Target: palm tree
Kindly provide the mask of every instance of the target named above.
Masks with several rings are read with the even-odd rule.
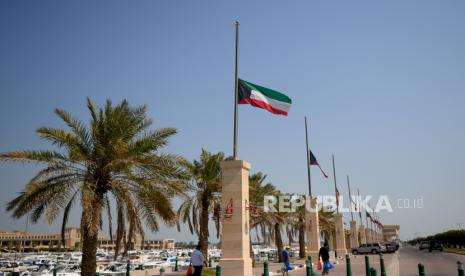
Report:
[[[289,240],[292,240],[293,237],[297,235],[299,242],[299,257],[304,258],[306,254],[305,249],[305,229],[306,225],[305,214],[306,210],[304,205],[297,207],[295,212],[288,217],[289,218],[288,222],[290,227],[288,231]],[[330,232],[334,231],[335,225],[335,212],[328,209],[322,207],[319,211],[319,224],[322,231]]]
[[[282,224],[277,220],[274,224],[274,234],[275,242],[277,250],[278,258],[278,262],[283,262],[283,258],[282,253],[284,249],[284,247],[281,234],[281,226]],[[277,214],[281,214],[283,213],[279,213]]]
[[[306,225],[305,216],[305,206],[303,205],[297,207],[294,213],[291,214],[290,219],[290,230],[287,232],[290,232],[289,237],[290,235],[289,240],[292,240],[293,236],[297,235],[298,236],[299,248],[299,258],[305,258],[306,254],[305,247],[306,246],[305,241],[305,229]]]
[[[326,209],[328,208],[321,207],[318,214],[319,216],[319,222],[320,228],[326,229],[331,231],[335,229],[335,216],[336,212],[334,210]]]
[[[214,219],[218,238],[220,231],[220,212],[221,174],[220,162],[224,160],[224,154],[220,152],[216,154],[212,154],[203,148],[199,160],[195,160],[191,163],[186,163],[186,166],[190,172],[192,181],[190,187],[191,196],[187,198],[185,202],[179,207],[178,214],[182,222],[187,223],[191,232],[197,234],[203,255],[207,257],[208,247],[209,231],[208,227],[209,223],[209,215],[212,214]],[[180,229],[178,224],[178,231]]]
[[[135,234],[144,237],[143,220],[151,231],[158,231],[160,219],[169,225],[175,224],[176,214],[171,202],[174,196],[183,194],[184,187],[183,180],[188,176],[179,164],[184,160],[178,156],[158,151],[168,143],[168,138],[175,134],[176,130],[172,128],[164,128],[156,130],[148,130],[153,121],[147,118],[146,106],[131,107],[125,99],[115,107],[108,99],[104,107],[98,109],[91,100],[87,98],[87,107],[91,116],[90,124],[87,126],[63,110],[56,108],[55,113],[65,122],[69,129],[42,127],[36,130],[39,137],[53,143],[59,150],[35,150],[17,151],[0,154],[0,160],[27,162],[42,164],[46,166],[31,179],[20,194],[7,204],[7,211],[12,211],[12,218],[19,218],[29,213],[31,220],[35,223],[44,215],[47,222],[52,223],[63,209],[62,230],[63,237],[69,214],[75,202],[79,199],[82,210],[81,221],[82,257],[82,276],[93,276],[96,269],[96,255],[98,236],[102,223],[102,212],[107,212],[110,228],[110,237],[112,237],[112,203],[116,205],[116,256],[121,248],[121,240],[125,239],[125,252]]]
[[[264,212],[264,197],[268,195],[272,196],[276,194],[276,187],[271,183],[263,184],[267,176],[261,172],[257,172],[249,176],[249,192],[250,218],[249,216],[250,221],[249,225],[250,231],[255,228],[258,233],[258,228],[260,228],[261,237],[264,238],[264,242],[268,242],[272,238],[266,234],[267,230],[272,226],[275,219],[275,214],[270,212]]]
[[[250,234],[255,227],[255,230],[261,221],[260,216],[267,214],[261,214],[261,210],[263,209],[263,198],[266,192],[266,188],[262,186],[263,183],[267,175],[260,172],[259,172],[249,175],[249,232]],[[252,245],[252,237],[253,236],[249,235],[250,252],[250,256],[252,259],[254,265],[255,263],[254,255]],[[270,190],[275,190],[274,185]],[[269,187],[271,187],[271,184],[267,184]],[[257,231],[257,238],[259,237]]]
[[[320,231],[325,234],[332,233],[335,231],[335,213],[337,213],[333,210],[331,210],[322,206],[319,211],[319,219]],[[328,237],[324,236],[325,240],[326,241]]]
[[[251,212],[250,225],[250,229],[259,228],[261,235],[265,242],[268,242],[273,239],[277,248],[278,256],[280,263],[282,260],[283,243],[281,234],[282,226],[286,221],[286,217],[285,213],[277,212],[264,212],[264,196],[274,196],[279,197],[280,193],[272,183],[263,184],[267,175],[260,172],[258,172],[249,176],[249,197]],[[253,215],[258,209],[259,215]]]

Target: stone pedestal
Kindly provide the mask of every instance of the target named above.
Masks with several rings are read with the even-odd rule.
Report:
[[[249,176],[250,164],[241,160],[234,160],[232,161],[225,161],[221,163],[222,177],[222,209],[223,213],[221,247],[222,245],[222,257],[220,263],[222,270],[222,275],[229,276],[236,276],[241,275],[248,276],[252,276],[252,259],[250,258],[249,215],[248,210],[246,210],[246,201],[249,202]],[[229,218],[226,217],[226,210],[232,201],[232,216]]]
[[[358,247],[359,246],[358,231],[357,233],[356,221],[350,221],[350,248]]]
[[[362,225],[360,225],[358,230],[360,235],[360,244],[366,244],[367,242],[365,230],[365,227]]]
[[[320,245],[320,230],[319,225],[318,206],[317,199],[313,198],[311,199],[307,198],[306,203],[306,214],[305,212],[306,220],[307,247],[307,255],[312,257],[313,262],[317,262]]]
[[[337,213],[335,219],[335,234],[336,246],[335,250],[337,257],[344,257],[347,252],[346,250],[345,239],[345,234],[343,221],[343,217],[342,213]]]

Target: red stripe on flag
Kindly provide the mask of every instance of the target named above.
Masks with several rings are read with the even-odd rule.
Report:
[[[249,104],[253,106],[267,110],[272,113],[275,114],[281,115],[288,116],[288,112],[287,112],[273,108],[272,106],[264,102],[249,98],[247,98],[242,101],[238,103],[241,104]]]

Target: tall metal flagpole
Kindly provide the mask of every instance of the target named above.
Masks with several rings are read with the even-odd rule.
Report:
[[[339,202],[337,190],[336,172],[335,166],[334,155],[333,153],[332,157],[333,173],[334,179],[334,183],[336,199],[337,206],[336,209],[338,215],[339,212]]]
[[[360,205],[360,199],[361,201],[360,195],[359,188],[357,188],[358,196],[357,202],[358,206],[360,221],[360,225],[363,225],[362,219],[362,215]]]
[[[369,210],[365,209],[365,213],[366,223],[366,228],[369,229],[368,220],[368,211]]]
[[[351,218],[352,222],[354,220],[353,217],[353,213],[352,206],[353,206],[352,202],[351,191],[350,186],[349,177],[347,174],[347,182],[349,193],[350,206]]]
[[[309,190],[309,194],[310,198],[312,198],[311,179],[310,160],[310,155],[308,133],[307,122],[307,118],[305,115],[305,127],[306,143],[306,147],[307,165],[308,185]]]
[[[236,34],[235,41],[235,92],[234,113],[234,138],[233,155],[233,159],[237,161],[237,151],[238,129],[238,62],[239,40],[239,21],[235,21],[235,36]]]
[[[373,232],[373,216],[374,215],[370,214],[370,228]],[[371,206],[371,204],[369,205],[370,209],[372,209]],[[373,238],[372,239],[373,241]]]

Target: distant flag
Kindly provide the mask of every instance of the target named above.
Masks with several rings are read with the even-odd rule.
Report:
[[[274,114],[282,115],[287,116],[292,103],[292,100],[287,96],[277,91],[264,87],[245,81],[241,79],[238,79],[238,104],[249,104],[256,107],[264,109]]]
[[[328,178],[328,176],[321,167],[319,163],[314,155],[310,149],[310,166],[314,165],[318,167],[322,173],[325,178]]]
[[[367,210],[366,213],[366,217],[368,218],[372,221],[373,221],[371,216]]]

